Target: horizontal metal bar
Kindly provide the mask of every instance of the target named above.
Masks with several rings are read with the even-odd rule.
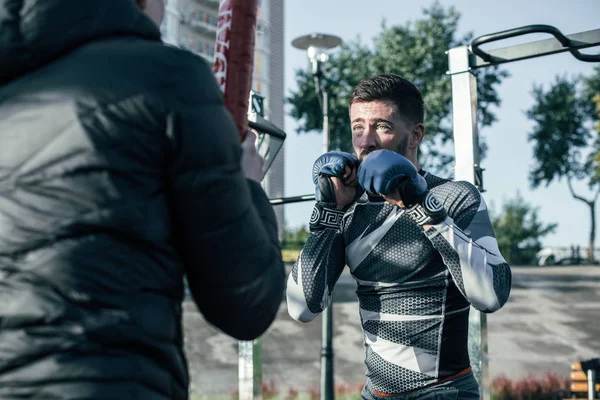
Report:
[[[570,40],[564,36],[557,28],[549,25],[539,25],[528,25],[490,34],[480,36],[472,40],[470,45],[472,52],[481,58],[486,61],[490,61],[491,55],[480,48],[480,46],[484,44],[533,33],[545,33],[552,34],[559,42],[564,47],[570,47]]]
[[[271,204],[274,205],[280,205],[299,202],[315,200],[315,195],[313,194],[311,195],[307,195],[288,197],[277,198],[269,199]]]
[[[576,53],[577,50],[588,48],[600,45],[600,29],[583,32],[569,35],[565,35],[569,42],[569,46],[564,46],[556,37],[522,44],[491,50],[485,52],[488,61],[474,54],[469,61],[469,65],[473,69],[537,57],[565,52],[572,52]],[[493,34],[485,36],[483,41],[476,42],[476,47],[489,41],[489,36],[495,38]],[[587,56],[583,55],[584,61],[599,61],[592,59],[586,60]],[[573,54],[578,58],[576,54]]]
[[[286,133],[274,124],[268,120],[256,113],[253,112],[248,114],[248,123],[249,127],[258,131],[266,133],[283,141],[286,137]]]

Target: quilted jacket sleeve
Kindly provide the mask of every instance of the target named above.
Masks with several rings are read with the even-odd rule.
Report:
[[[208,321],[224,332],[240,340],[251,340],[261,335],[272,323],[281,302],[284,290],[284,271],[277,234],[277,224],[273,210],[264,192],[258,183],[246,179],[240,165],[241,149],[238,132],[223,102],[221,93],[208,66],[199,60],[194,60],[194,64],[187,76],[182,76],[182,95],[186,100],[173,109],[167,121],[167,132],[172,146],[168,180],[177,246],[185,268],[190,289],[198,307]]]

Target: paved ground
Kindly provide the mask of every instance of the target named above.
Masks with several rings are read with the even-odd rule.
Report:
[[[600,356],[600,267],[514,267],[513,272],[513,289],[508,303],[498,312],[488,316],[488,331],[490,378],[505,375],[512,378],[519,378],[529,375],[539,375],[551,371],[567,376],[571,361]],[[320,318],[308,324],[297,323],[288,317],[285,304],[282,304],[277,319],[263,339],[263,377],[266,382],[272,381],[281,390],[292,387],[302,390],[319,387],[319,360],[321,329]],[[185,302],[185,321],[186,347],[192,382],[192,390],[197,392],[226,394],[234,391],[237,386],[237,343],[206,324],[191,302]],[[336,384],[358,385],[364,381],[362,332],[359,324],[354,280],[344,273],[334,294],[334,339]]]

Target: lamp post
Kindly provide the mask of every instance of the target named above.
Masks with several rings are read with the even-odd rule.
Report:
[[[329,50],[339,46],[343,42],[339,37],[331,35],[319,33],[313,33],[296,38],[292,42],[292,46],[298,49],[305,50],[309,59],[312,73],[319,101],[322,108],[323,118],[323,151],[327,152],[329,149],[328,103],[328,94],[324,86],[323,81],[325,65],[328,60],[327,50]]]
[[[340,38],[336,36],[320,33],[312,33],[292,40],[292,46],[298,49],[305,50],[309,59],[318,99],[322,108],[323,126],[323,153],[328,152],[330,139],[329,134],[328,111],[328,94],[324,85],[323,79],[325,71],[325,65],[328,59],[327,51],[339,46],[343,42]],[[333,316],[332,312],[333,306],[333,302],[323,311],[322,324],[321,367],[320,396],[321,400],[334,400],[334,387],[333,348],[332,344],[333,328]]]

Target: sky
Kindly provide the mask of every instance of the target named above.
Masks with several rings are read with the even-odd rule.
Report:
[[[558,230],[542,239],[544,246],[587,246],[590,228],[590,212],[588,206],[572,198],[564,180],[532,191],[528,181],[528,173],[533,164],[532,145],[526,139],[534,124],[525,117],[525,111],[533,105],[531,91],[534,84],[550,85],[558,74],[591,74],[595,64],[578,61],[567,52],[502,65],[511,74],[497,89],[503,105],[494,110],[498,121],[490,127],[480,129],[480,135],[486,138],[489,148],[487,157],[481,162],[484,169],[484,197],[491,209],[499,211],[503,203],[520,193],[527,203],[540,208],[538,214],[541,220],[547,223],[558,223]],[[370,44],[379,31],[384,16],[388,26],[401,24],[424,17],[421,10],[431,5],[432,1],[382,0],[286,0],[284,30],[285,94],[296,89],[295,70],[308,68],[306,53],[291,46],[292,39],[315,31],[339,36],[343,41],[352,41],[359,37],[362,43]],[[600,28],[600,0],[503,0],[439,0],[444,7],[454,6],[460,13],[459,35],[473,31],[474,37],[531,24],[546,24],[554,26],[567,35]],[[311,169],[315,159],[322,154],[322,137],[320,132],[296,134],[298,122],[286,115],[284,129],[287,133],[284,149],[285,155],[285,196],[294,196],[314,193],[311,177]],[[285,205],[285,223],[293,229],[308,224],[313,202],[304,202]],[[543,34],[535,34],[486,45],[485,50],[548,38]],[[582,196],[591,197],[592,193],[582,184],[574,187]],[[600,52],[600,48],[596,48],[588,53]],[[600,246],[600,238],[595,245]]]

